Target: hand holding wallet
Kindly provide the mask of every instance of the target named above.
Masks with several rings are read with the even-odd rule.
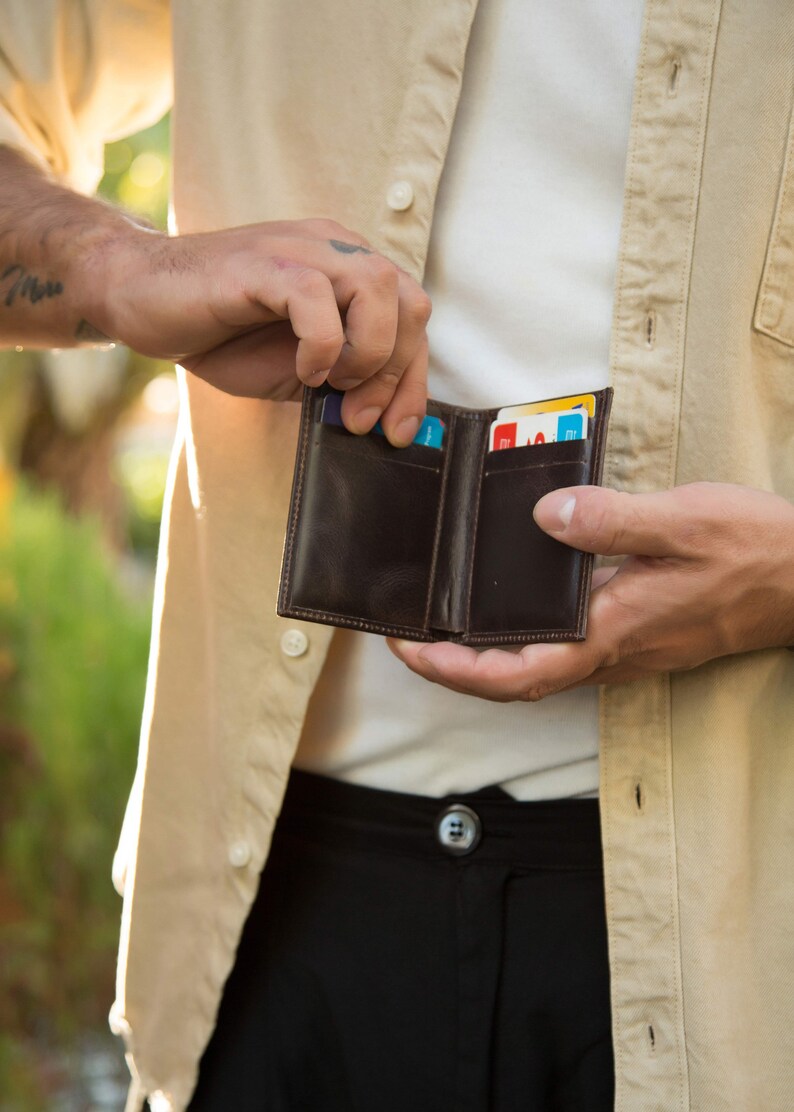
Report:
[[[572,549],[544,533],[532,519],[535,502],[554,489],[600,482],[612,389],[594,392],[595,407],[584,438],[489,450],[489,432],[500,410],[457,407],[430,400],[427,413],[445,423],[441,448],[419,443],[396,449],[380,434],[357,436],[338,425],[322,422],[323,403],[331,388],[305,389],[278,604],[279,615],[415,640],[446,640],[477,646],[584,640],[593,556]]]

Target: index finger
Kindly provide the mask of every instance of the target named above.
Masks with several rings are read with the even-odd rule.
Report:
[[[482,651],[452,643],[440,642],[430,644],[387,639],[390,650],[413,671],[427,679],[457,691],[496,701],[536,701],[587,679],[594,670],[593,650],[584,642],[529,644],[516,653],[500,649],[489,649]]]

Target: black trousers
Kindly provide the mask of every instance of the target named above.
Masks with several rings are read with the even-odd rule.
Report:
[[[497,788],[444,801],[352,786],[296,771],[292,776],[270,856],[222,1002],[217,1027],[201,1062],[199,1082],[189,1112],[607,1112],[614,1099],[607,951],[598,811],[594,799],[519,804]],[[473,815],[455,812],[440,835],[437,816],[455,801],[467,804]],[[461,855],[472,832],[480,842]]]

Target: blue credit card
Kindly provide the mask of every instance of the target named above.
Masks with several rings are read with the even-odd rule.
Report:
[[[442,445],[445,428],[444,423],[440,418],[428,415],[424,419],[412,443],[440,449]],[[344,427],[341,414],[342,399],[344,395],[340,393],[330,393],[324,397],[321,415],[321,422]],[[372,431],[381,435],[385,435],[380,422],[377,422]]]

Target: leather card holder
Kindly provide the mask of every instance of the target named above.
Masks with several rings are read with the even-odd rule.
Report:
[[[538,499],[556,488],[600,483],[612,389],[595,392],[595,416],[589,421],[587,438],[488,451],[488,434],[498,409],[474,410],[430,400],[427,411],[446,422],[442,448],[414,444],[397,450],[377,432],[361,437],[319,419],[327,387],[305,390],[277,608],[279,615],[420,641],[447,640],[477,646],[584,640],[593,558],[547,536],[535,523],[531,513]]]

